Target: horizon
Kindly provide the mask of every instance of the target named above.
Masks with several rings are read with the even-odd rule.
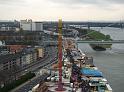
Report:
[[[124,22],[124,19],[121,19],[121,18],[117,20],[118,19],[114,20],[71,20],[67,19],[65,20],[62,18],[51,19],[51,20],[48,19],[44,20],[46,19],[41,19],[35,20],[35,19],[27,18],[21,19],[23,18],[17,19],[10,18],[8,19],[0,19],[0,21],[17,21],[26,20],[30,20],[31,19],[32,21],[36,21],[37,22],[38,21],[49,22],[53,21],[51,22],[56,22],[60,19],[62,19],[63,22],[121,22],[119,21]]]

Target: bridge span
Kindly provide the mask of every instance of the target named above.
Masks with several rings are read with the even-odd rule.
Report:
[[[83,43],[96,44],[124,44],[124,40],[119,40],[107,41],[102,41],[104,40],[100,41],[88,41],[82,40],[78,40],[77,43]]]
[[[97,41],[93,40],[95,41],[82,40],[75,40],[77,44],[78,43],[82,43],[95,44],[124,44],[124,40],[120,40],[106,41],[102,41],[104,40],[100,41]],[[54,45],[58,45],[58,41],[44,41],[44,44],[48,44],[51,45],[49,44]]]

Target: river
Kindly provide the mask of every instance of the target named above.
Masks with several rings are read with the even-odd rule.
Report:
[[[81,43],[83,44],[78,44],[78,47],[89,56],[93,56],[94,60],[94,64],[102,71],[105,78],[107,78],[107,79],[111,86],[113,90],[113,92],[124,92],[124,86],[123,88],[124,82],[124,44],[113,44],[112,46],[112,50],[108,49],[105,51],[96,51],[92,50],[92,48],[87,44],[85,44]],[[112,39],[117,40],[124,40],[124,29],[115,28],[111,28],[107,27],[102,29],[100,28],[92,28],[105,34],[109,34],[110,35]]]

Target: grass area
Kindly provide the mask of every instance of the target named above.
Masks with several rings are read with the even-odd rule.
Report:
[[[0,92],[9,92],[11,90],[24,83],[35,76],[35,73],[32,73],[30,72],[22,76],[21,77],[21,78],[17,80],[12,82],[12,83],[6,85],[2,88],[0,88]]]
[[[90,36],[91,40],[96,40],[101,41],[102,40],[107,41],[111,41],[112,40],[110,36],[111,35],[104,35],[104,34],[97,31],[92,30],[87,32],[89,33],[88,36],[89,38]],[[112,44],[91,44],[91,46],[96,45],[94,46],[99,46],[105,48],[111,48]]]
[[[110,35],[104,35],[104,34],[97,31],[90,31],[88,32],[89,34],[88,35],[91,39],[96,40],[105,40],[106,41],[111,40],[111,39]]]

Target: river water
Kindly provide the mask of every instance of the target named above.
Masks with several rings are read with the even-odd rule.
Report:
[[[107,79],[111,86],[113,90],[113,92],[124,92],[124,44],[113,44],[112,46],[112,50],[108,49],[105,51],[96,51],[92,50],[92,48],[87,44],[78,44],[78,47],[89,56],[93,56],[94,60],[94,64],[102,71],[105,78],[107,78]],[[124,29],[115,28],[111,28],[107,27],[102,29],[100,28],[91,28],[106,34],[112,35],[111,36],[111,38],[115,40],[124,40]]]

